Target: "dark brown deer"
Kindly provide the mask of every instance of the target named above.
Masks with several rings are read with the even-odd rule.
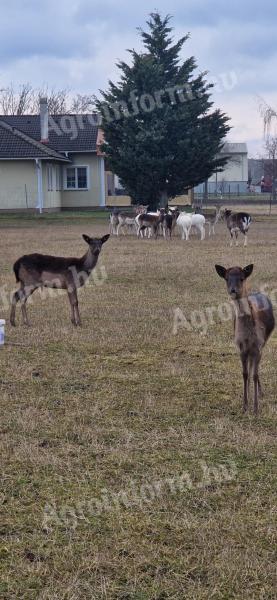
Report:
[[[244,268],[234,267],[227,269],[219,265],[214,265],[219,276],[226,280],[228,292],[233,301],[235,310],[235,320],[234,325],[235,341],[240,353],[243,373],[244,388],[243,403],[244,411],[248,410],[248,400],[251,375],[253,377],[254,385],[254,412],[257,416],[258,410],[258,395],[262,396],[262,390],[259,377],[259,365],[262,354],[262,350],[267,340],[274,329],[275,323],[272,305],[270,300],[265,294],[258,292],[247,292],[246,279],[250,276],[253,270],[253,265],[251,264]]]
[[[164,214],[162,214],[162,223],[163,235],[165,239],[171,239],[172,235],[172,233],[176,225],[177,219],[179,215],[180,214],[178,209],[172,209],[170,208],[165,210]]]
[[[232,213],[232,210],[225,209],[224,214],[226,221],[227,227],[230,233],[231,239],[230,246],[232,246],[233,240],[233,234],[235,234],[236,242],[236,247],[238,244],[238,236],[239,230],[244,236],[244,246],[247,246],[247,235],[251,221],[251,217],[248,213],[244,212]]]
[[[10,321],[11,325],[15,326],[15,321],[16,305],[20,300],[24,324],[29,325],[26,307],[27,300],[36,289],[44,287],[67,290],[69,300],[71,308],[71,320],[74,325],[81,325],[78,303],[77,289],[85,284],[92,271],[95,267],[103,244],[110,238],[109,234],[99,238],[92,238],[83,234],[83,238],[89,247],[85,255],[80,258],[69,258],[37,254],[24,255],[16,261],[13,267],[17,282],[20,283],[20,289],[13,294],[12,305],[10,316]]]

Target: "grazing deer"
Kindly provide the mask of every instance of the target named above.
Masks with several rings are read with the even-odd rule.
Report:
[[[271,301],[265,294],[258,292],[247,293],[246,279],[250,276],[253,270],[253,265],[251,264],[243,269],[239,267],[234,267],[227,269],[219,265],[214,265],[219,276],[226,280],[228,292],[233,301],[235,310],[235,321],[234,325],[235,341],[240,353],[243,373],[244,387],[243,406],[245,412],[248,408],[248,400],[251,375],[253,377],[254,385],[254,412],[257,416],[258,410],[258,395],[262,396],[262,391],[258,371],[263,348],[267,340],[274,329],[275,323]]]
[[[232,246],[233,240],[233,234],[235,234],[236,240],[236,247],[238,244],[238,232],[240,231],[244,236],[244,246],[247,246],[247,234],[251,221],[251,217],[248,213],[244,212],[232,213],[232,211],[225,209],[224,214],[226,221],[227,227],[230,233],[231,239],[230,246]]]
[[[20,283],[20,289],[14,293],[12,300],[12,306],[10,316],[10,321],[11,325],[15,326],[15,315],[17,302],[21,301],[21,306],[24,324],[29,325],[26,307],[26,303],[28,298],[36,289],[44,287],[67,290],[69,300],[71,308],[71,320],[74,325],[81,325],[78,303],[77,289],[85,284],[92,271],[95,267],[103,244],[111,237],[107,234],[101,238],[92,238],[83,234],[83,238],[89,247],[85,255],[80,258],[69,258],[36,254],[25,255],[19,258],[15,263],[13,267],[17,282]]]

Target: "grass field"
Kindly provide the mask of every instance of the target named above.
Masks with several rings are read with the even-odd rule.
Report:
[[[176,237],[171,243],[161,239],[137,241],[133,236],[109,240],[103,248],[95,281],[79,293],[82,328],[74,329],[70,321],[67,297],[40,298],[36,293],[28,309],[32,327],[24,328],[18,311],[16,330],[6,326],[7,344],[0,350],[1,458],[3,475],[1,495],[1,573],[0,596],[2,600],[74,600],[101,599],[142,600],[275,599],[276,595],[276,481],[276,391],[277,330],[267,344],[260,369],[265,392],[259,417],[241,414],[242,384],[239,358],[232,341],[232,321],[221,321],[217,308],[227,301],[225,286],[213,270],[216,262],[228,266],[254,263],[253,288],[267,283],[270,292],[277,287],[277,218],[257,217],[252,225],[248,248],[230,248],[224,224],[219,225],[216,236],[201,243],[194,235],[187,244]],[[0,220],[1,318],[7,318],[6,296],[15,286],[12,265],[17,256],[34,251],[64,255],[80,255],[86,250],[80,234],[103,235],[107,230],[107,221],[88,215],[65,215],[54,218],[17,220],[10,216]],[[175,327],[178,313],[194,326]]]

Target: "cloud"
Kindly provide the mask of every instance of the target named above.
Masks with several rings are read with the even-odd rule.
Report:
[[[100,88],[106,88],[108,79],[117,81],[120,76],[115,63],[120,59],[130,61],[126,48],[142,49],[137,27],[146,28],[145,22],[153,8],[144,0],[134,5],[126,0],[51,0],[37,4],[37,0],[0,0],[1,13],[0,30],[0,88],[12,81],[16,85],[28,81],[37,87],[48,83],[49,87],[66,88],[82,93],[95,93]],[[233,127],[231,135],[235,141],[262,140],[261,125],[256,99],[259,94],[277,106],[275,75],[277,68],[276,34],[277,4],[271,0],[262,3],[257,0],[232,0],[231,4],[218,0],[173,0],[170,5],[167,0],[159,0],[159,9],[162,14],[173,14],[172,24],[175,28],[174,34],[177,38],[190,31],[191,35],[182,52],[182,57],[195,56],[200,70],[208,70],[210,79],[217,82],[214,92],[215,104],[231,115]]]

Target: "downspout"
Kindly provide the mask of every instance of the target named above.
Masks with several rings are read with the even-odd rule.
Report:
[[[100,158],[99,156],[100,163],[99,167],[100,173],[100,205],[101,207],[105,207],[106,203],[106,199],[105,180],[105,167],[104,158],[102,155]]]
[[[44,206],[43,197],[43,193],[42,172],[42,167],[41,160],[39,159],[35,159],[36,164],[37,176],[38,195],[37,210],[38,208],[40,214],[42,214]]]

